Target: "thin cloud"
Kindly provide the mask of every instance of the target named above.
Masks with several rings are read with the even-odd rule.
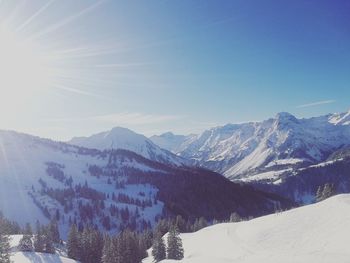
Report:
[[[320,101],[304,104],[296,106],[296,108],[303,108],[315,106],[334,103],[337,101],[333,100],[323,100],[325,101]]]
[[[50,1],[49,1],[44,5],[35,13],[20,26],[14,31],[19,31],[21,30],[29,24],[44,11],[56,0],[52,0]]]
[[[95,65],[95,67],[100,68],[125,68],[132,67],[147,66],[155,64],[153,63],[145,63],[139,62],[141,63],[119,63],[107,64],[103,64]]]
[[[68,24],[86,14],[90,12],[95,9],[103,3],[105,2],[104,0],[100,0],[83,9],[77,13],[66,18],[50,26],[49,26],[40,32],[37,33],[32,36],[31,39],[35,39],[47,34],[51,33]]]
[[[76,122],[83,121],[99,123],[103,123],[117,125],[124,126],[128,127],[130,125],[134,126],[135,125],[147,125],[152,124],[163,123],[171,121],[185,119],[187,116],[179,115],[166,115],[146,114],[140,113],[122,112],[120,113],[115,113],[103,115],[83,117],[79,118],[52,118],[46,119],[46,121],[57,122]]]
[[[111,123],[119,125],[142,125],[159,123],[171,121],[176,120],[182,119],[186,116],[178,115],[157,115],[151,114],[135,113],[125,112],[123,113],[116,113],[91,117],[90,119],[97,121]]]
[[[81,95],[93,97],[98,98],[108,99],[109,98],[90,92],[79,89],[69,87],[58,84],[53,84],[52,86],[57,89],[73,93]]]

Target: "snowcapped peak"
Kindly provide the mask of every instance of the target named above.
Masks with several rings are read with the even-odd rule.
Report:
[[[111,131],[105,132],[105,137],[109,136],[113,137],[126,136],[128,137],[133,136],[142,136],[143,138],[143,135],[138,134],[131,130],[127,128],[119,127],[115,127],[110,130]]]
[[[121,149],[132,151],[148,159],[159,162],[177,165],[179,166],[185,163],[184,159],[173,154],[161,148],[156,145],[149,139],[143,135],[135,132],[129,129],[121,127],[115,127],[110,130],[96,134],[89,137],[76,137],[69,141],[70,144],[81,146],[88,148],[96,149],[100,150]]]
[[[131,130],[127,128],[116,126],[117,127],[113,127],[110,131],[110,132],[115,133],[122,133],[120,132],[129,133],[136,133]]]
[[[171,138],[175,136],[174,133],[170,132],[166,132],[162,134],[161,133],[160,137],[167,138]]]
[[[280,112],[276,114],[275,119],[280,120],[284,120],[297,121],[297,118],[293,115],[287,112]]]
[[[333,124],[336,125],[350,125],[350,110],[348,111],[343,113],[339,113],[333,114],[329,117],[328,121]]]

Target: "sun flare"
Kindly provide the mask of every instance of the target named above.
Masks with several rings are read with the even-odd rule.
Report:
[[[14,96],[19,96],[20,94],[26,96],[35,91],[44,88],[49,84],[50,75],[49,72],[48,67],[43,56],[35,49],[35,45],[27,41],[22,40],[13,33],[0,27],[0,72],[1,76],[0,81],[0,90],[2,99],[8,99]]]

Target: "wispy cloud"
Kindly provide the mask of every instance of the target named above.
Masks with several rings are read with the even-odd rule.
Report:
[[[329,104],[337,102],[334,100],[323,100],[325,101],[320,101],[304,104],[296,106],[296,108],[303,108],[315,106],[326,104]]]
[[[49,26],[41,31],[31,36],[31,39],[35,39],[40,37],[49,33],[51,33],[68,24],[86,14],[90,12],[95,9],[103,3],[105,2],[104,0],[100,0],[100,1],[95,2],[92,4],[81,10],[75,14],[67,17],[58,22],[54,24]]]
[[[186,117],[185,116],[179,115],[157,115],[151,114],[135,113],[126,112],[122,113],[116,113],[91,117],[90,119],[92,120],[111,123],[119,125],[142,125],[159,123],[182,119]]]
[[[20,26],[14,31],[19,31],[23,29],[25,27],[30,23],[44,11],[56,0],[52,0],[45,3],[47,4],[44,5],[36,12],[29,18]]]
[[[177,120],[185,119],[187,117],[183,115],[170,115],[154,114],[150,114],[127,112],[122,112],[120,113],[115,113],[102,115],[92,116],[77,118],[52,118],[46,119],[46,121],[57,122],[78,122],[83,121],[97,123],[101,123],[123,126],[127,127],[132,126],[138,126],[154,124],[164,123]]]
[[[103,64],[95,65],[95,67],[100,68],[126,68],[131,67],[148,66],[153,64],[155,63],[147,63],[139,62],[137,63],[119,63],[107,64]]]
[[[109,98],[91,92],[79,89],[66,86],[58,84],[54,84],[51,86],[57,89],[73,93],[81,95],[93,97],[98,98],[108,99]]]

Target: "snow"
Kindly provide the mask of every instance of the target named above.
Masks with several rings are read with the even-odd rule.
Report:
[[[157,195],[158,189],[153,186],[146,184],[125,185],[125,189],[116,189],[114,183],[108,184],[106,175],[98,177],[89,175],[88,168],[91,164],[103,167],[107,166],[108,158],[103,159],[100,155],[95,155],[81,154],[76,146],[72,146],[10,131],[0,131],[0,211],[2,211],[6,218],[17,222],[22,226],[29,222],[34,228],[37,219],[43,224],[47,224],[48,220],[43,213],[33,201],[32,197],[28,193],[34,195],[40,203],[46,205],[48,210],[55,212],[58,208],[63,215],[63,207],[58,202],[46,195],[41,195],[39,191],[32,191],[32,186],[35,190],[39,190],[41,187],[38,181],[41,177],[46,182],[48,187],[59,189],[63,189],[67,187],[61,182],[48,175],[46,171],[47,166],[46,162],[54,162],[64,166],[61,170],[68,179],[71,175],[73,179],[73,185],[88,183],[89,187],[104,193],[123,193],[133,198],[143,199],[145,197],[139,196],[139,192],[143,192],[146,194],[145,198],[152,198]],[[134,159],[121,156],[121,158],[116,160],[116,170],[125,167],[130,167],[143,171],[151,171],[155,170],[146,163],[138,162]],[[164,205],[161,201],[151,207],[146,207],[141,213],[144,218],[154,223],[155,217],[161,213]],[[64,239],[68,228],[68,220],[61,219],[59,227],[61,231],[62,236]],[[128,206],[129,209],[135,210],[136,206],[113,202],[117,206]],[[106,199],[106,208],[110,205],[111,200]],[[67,218],[74,213],[75,209],[65,216]],[[100,225],[99,218],[96,218],[96,224]]]
[[[180,152],[190,143],[195,139],[196,135],[192,134],[188,135],[176,135],[171,132],[167,132],[160,135],[155,135],[150,137],[149,139],[155,144],[162,148],[172,152],[176,154],[176,153]]]
[[[348,112],[344,113],[340,113],[334,114],[329,117],[329,122],[335,125],[350,125],[350,109]]]
[[[267,165],[264,167],[270,167],[278,165],[279,165],[296,164],[304,161],[302,159],[294,158],[290,158],[288,159],[284,159],[276,160],[271,162]]]
[[[10,259],[15,263],[75,263],[78,261],[64,257],[60,256],[57,254],[36,253],[33,252],[16,252],[12,254]]]
[[[176,262],[183,263],[254,263],[258,262],[265,263],[301,263],[308,262],[327,263],[331,262],[348,263],[350,258],[350,194],[333,196],[322,202],[283,212],[237,223],[224,223],[205,228],[195,233],[181,234],[185,252],[185,257],[182,261],[163,260],[164,263]],[[144,259],[143,263],[152,263],[152,256]]]
[[[146,158],[151,160],[174,165],[181,166],[187,163],[184,159],[166,150],[162,149],[145,136],[134,132],[126,128],[116,127],[111,130],[95,134],[89,137],[75,137],[68,142],[71,144],[93,149],[103,150],[110,149],[123,149],[132,151]]]
[[[307,166],[308,167],[297,169],[300,171],[305,170],[309,168],[324,167],[330,165],[334,163],[343,161],[345,159],[341,158],[339,158],[337,159],[331,160],[323,162],[318,163],[318,164]]]
[[[275,117],[259,122],[253,122],[237,124],[229,124],[212,128],[207,130],[178,146],[181,150],[176,153],[183,157],[195,160],[198,164],[221,173],[231,180],[236,180],[237,178],[256,173],[256,170],[276,166],[282,166],[292,167],[296,164],[314,164],[325,161],[330,153],[344,146],[350,146],[350,110],[349,112],[338,114],[333,114],[311,118],[299,119],[288,113],[278,113]],[[164,136],[161,144],[166,144],[166,138],[170,136]]]
[[[33,252],[23,252],[19,251],[18,246],[19,242],[22,237],[22,235],[14,235],[10,237],[11,254],[10,258],[12,262],[17,263],[77,263],[77,261],[73,260],[61,255],[56,252],[56,254],[52,254]]]
[[[248,182],[259,181],[267,180],[269,181],[273,181],[274,184],[277,184],[281,182],[280,177],[280,175],[286,172],[290,172],[292,170],[290,169],[283,169],[285,170],[274,171],[270,171],[256,174],[245,177],[240,178],[236,181],[240,181],[248,183]]]

